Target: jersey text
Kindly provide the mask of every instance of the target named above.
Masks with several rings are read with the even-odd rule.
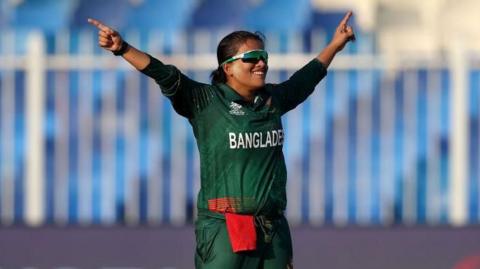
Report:
[[[273,130],[264,132],[251,132],[239,133],[229,132],[229,141],[230,149],[243,149],[260,148],[273,147],[283,145],[284,134],[282,129],[277,130]]]

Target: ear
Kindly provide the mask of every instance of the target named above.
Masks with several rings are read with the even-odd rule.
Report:
[[[227,63],[222,66],[223,70],[227,77],[231,76],[232,75],[232,71],[231,64],[229,63]]]

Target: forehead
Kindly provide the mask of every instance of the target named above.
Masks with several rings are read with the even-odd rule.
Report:
[[[236,54],[252,50],[260,49],[264,49],[263,43],[259,41],[254,39],[247,39],[238,49]]]

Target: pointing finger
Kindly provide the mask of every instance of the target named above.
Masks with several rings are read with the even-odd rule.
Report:
[[[101,24],[101,22],[97,20],[90,18],[89,17],[87,21],[89,21],[87,22],[95,26],[100,29],[102,28],[100,27],[104,24]]]
[[[340,24],[342,25],[346,25],[351,17],[353,13],[354,12],[351,11],[347,12],[347,13],[342,20]]]
[[[91,24],[95,26],[99,29],[108,33],[112,33],[114,31],[110,29],[110,28],[100,22],[100,21],[90,18],[89,17],[88,22]]]

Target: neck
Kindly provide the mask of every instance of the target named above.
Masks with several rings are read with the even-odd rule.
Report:
[[[226,84],[228,85],[247,102],[253,102],[253,101],[255,97],[255,90],[251,89],[247,89],[238,85],[232,85],[232,83],[227,82]]]

